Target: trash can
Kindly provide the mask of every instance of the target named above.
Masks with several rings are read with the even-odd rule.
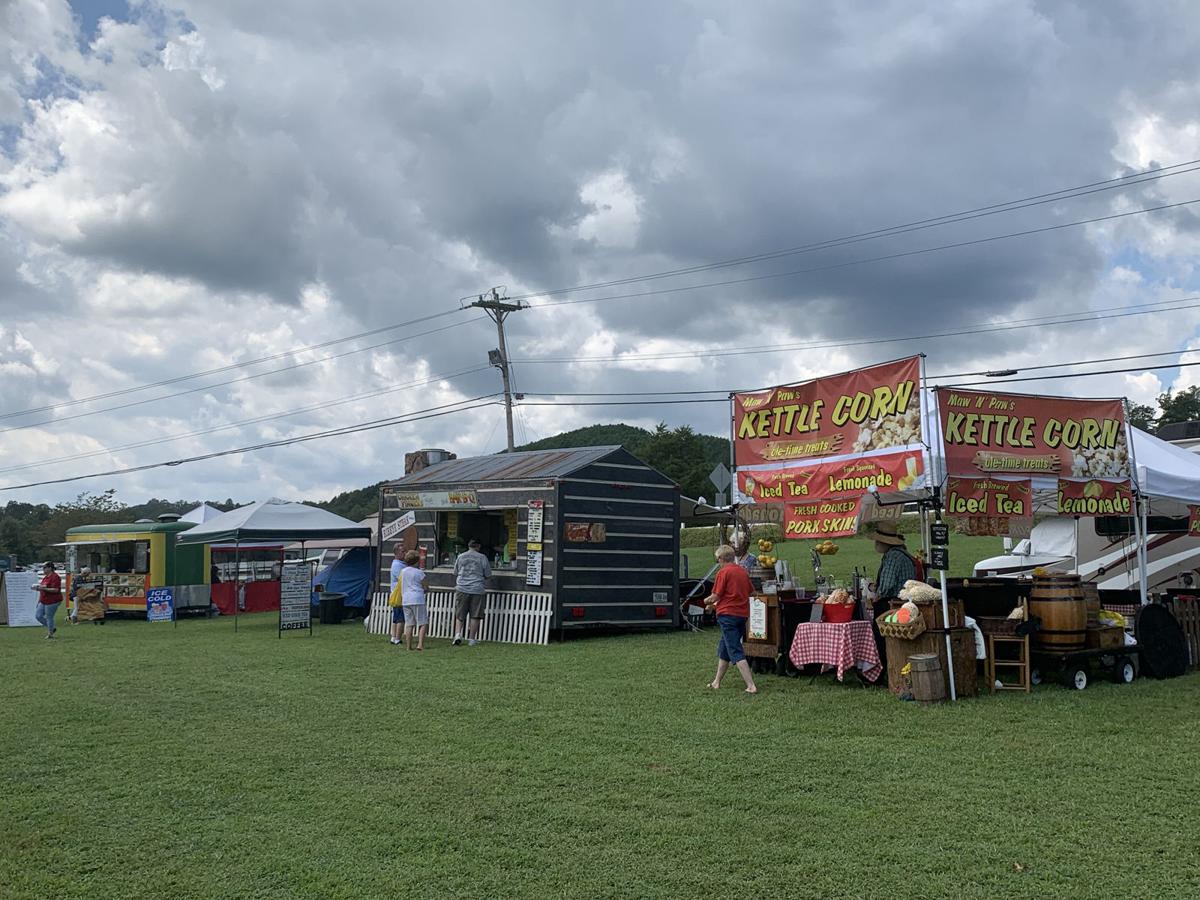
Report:
[[[319,601],[319,621],[321,625],[332,624],[340,624],[343,620],[343,602],[346,595],[344,593],[330,592],[325,591],[318,594]]]

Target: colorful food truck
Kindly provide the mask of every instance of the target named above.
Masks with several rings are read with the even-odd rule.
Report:
[[[175,609],[179,611],[207,611],[210,604],[210,549],[208,545],[177,546],[177,535],[193,527],[194,523],[175,521],[173,516],[159,521],[80,526],[68,530],[64,544],[67,559],[68,587],[85,566],[91,570],[91,582],[103,581],[103,601],[110,612],[146,613],[146,590],[161,587],[173,588]]]

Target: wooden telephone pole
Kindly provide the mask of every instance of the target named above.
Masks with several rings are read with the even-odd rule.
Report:
[[[489,362],[501,370],[505,405],[507,436],[507,450],[511,453],[514,449],[514,436],[511,382],[504,330],[504,321],[509,313],[527,308],[527,304],[518,301],[513,303],[501,298],[497,289],[492,287],[490,295],[486,300],[483,294],[469,306],[483,309],[496,324],[498,335],[499,347],[497,351],[489,353]]]

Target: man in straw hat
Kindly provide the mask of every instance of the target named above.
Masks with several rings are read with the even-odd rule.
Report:
[[[904,536],[900,535],[895,522],[877,522],[873,534],[875,551],[883,557],[873,586],[875,598],[872,618],[877,619],[890,609],[889,601],[897,598],[905,583],[916,578],[916,563],[906,549]],[[886,644],[879,632],[877,624],[872,623],[881,662],[886,670]]]

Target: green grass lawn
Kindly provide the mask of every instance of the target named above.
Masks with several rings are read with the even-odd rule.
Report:
[[[762,694],[747,698],[731,680],[718,695],[702,688],[712,671],[714,634],[677,633],[577,640],[544,648],[494,645],[456,649],[436,640],[424,654],[400,652],[353,624],[277,639],[273,616],[253,616],[235,634],[231,620],[65,626],[51,643],[37,629],[0,629],[0,895],[7,897],[377,897],[410,896],[1175,897],[1200,895],[1200,771],[1196,763],[1200,677],[1118,686],[1101,682],[1078,694],[1056,686],[930,708],[897,702],[886,691],[833,681],[760,677]]]
[[[848,583],[855,566],[866,573],[873,580],[880,564],[880,557],[869,538],[860,536],[834,540],[839,549],[838,554],[821,557],[822,575]],[[971,574],[976,561],[1003,553],[1001,537],[977,537],[952,534],[949,547],[951,567],[948,574],[957,577],[965,577]],[[773,554],[791,563],[793,578],[799,578],[802,584],[810,588],[815,585],[811,561],[811,551],[817,541],[784,541],[776,544]],[[689,559],[689,572],[692,577],[702,577],[712,564],[714,547],[684,547],[683,552]],[[910,551],[921,549],[919,535],[908,535],[907,539]]]

